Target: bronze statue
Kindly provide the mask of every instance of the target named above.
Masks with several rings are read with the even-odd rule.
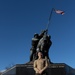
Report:
[[[31,54],[30,55],[30,61],[32,61],[36,59],[37,59],[37,50],[36,52],[37,45],[39,41],[43,36],[46,31],[45,30],[43,31],[39,34],[35,33],[34,36],[34,38],[32,38],[32,45],[31,43],[32,46],[30,50]]]
[[[32,38],[32,46],[30,50],[31,51],[30,60],[31,62],[34,58],[35,59],[36,52],[36,48],[39,40],[39,35],[38,34],[34,34],[34,38]]]
[[[51,37],[52,36],[48,35],[45,34],[40,40],[38,43],[37,48],[37,52],[42,51],[42,52],[44,56],[43,56],[45,59],[45,56],[48,60],[49,58],[48,54],[49,50],[49,49],[52,44],[51,39],[50,41]]]
[[[48,31],[47,30],[43,30],[40,34],[34,34],[34,38],[32,38],[32,46],[30,50],[31,51],[30,60],[31,61],[33,61],[38,58],[37,55],[39,51],[40,53],[40,50],[43,54],[43,58],[45,58],[49,59],[50,62],[49,56],[48,53],[49,53],[49,49],[52,44],[51,40],[51,36],[47,34]]]

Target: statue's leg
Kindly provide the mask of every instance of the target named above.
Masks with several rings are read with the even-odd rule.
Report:
[[[33,60],[35,60],[39,57],[38,56],[36,51],[33,55]]]
[[[30,60],[31,62],[33,59],[33,51],[31,49]]]

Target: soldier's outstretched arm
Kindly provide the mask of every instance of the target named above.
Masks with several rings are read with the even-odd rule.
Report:
[[[44,35],[44,34],[48,32],[48,30],[43,30],[39,35],[40,37]]]

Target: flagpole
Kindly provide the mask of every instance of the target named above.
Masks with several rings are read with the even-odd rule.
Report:
[[[54,9],[53,7],[51,10],[51,13],[50,13],[47,25],[46,29],[46,33],[47,35],[49,26],[52,16],[53,11],[54,11],[58,14],[62,14],[63,16],[64,12],[64,11]]]
[[[48,31],[49,26],[52,16],[52,15],[54,8],[53,9],[52,7],[51,12],[49,16],[48,23],[46,29]]]

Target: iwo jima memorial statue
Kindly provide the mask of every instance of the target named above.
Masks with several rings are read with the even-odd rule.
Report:
[[[66,64],[64,63],[52,63],[50,59],[48,53],[49,55],[49,51],[52,44],[51,37],[52,36],[48,34],[48,29],[49,23],[48,21],[47,27],[48,28],[44,30],[39,34],[35,33],[33,38],[32,39],[30,51],[30,58],[29,62],[28,62],[24,64],[17,64],[9,69],[3,72],[2,75],[35,75],[34,66],[33,68],[34,62],[34,61],[38,59],[38,52],[42,52],[43,56],[43,60],[44,59],[48,61],[48,66],[46,70],[45,71],[46,74],[44,75],[75,75],[74,71],[75,70]],[[53,10],[52,8],[52,10],[49,18],[49,22],[50,21]],[[60,11],[58,12],[57,13],[61,12],[59,13],[62,14],[64,13],[62,11]]]

